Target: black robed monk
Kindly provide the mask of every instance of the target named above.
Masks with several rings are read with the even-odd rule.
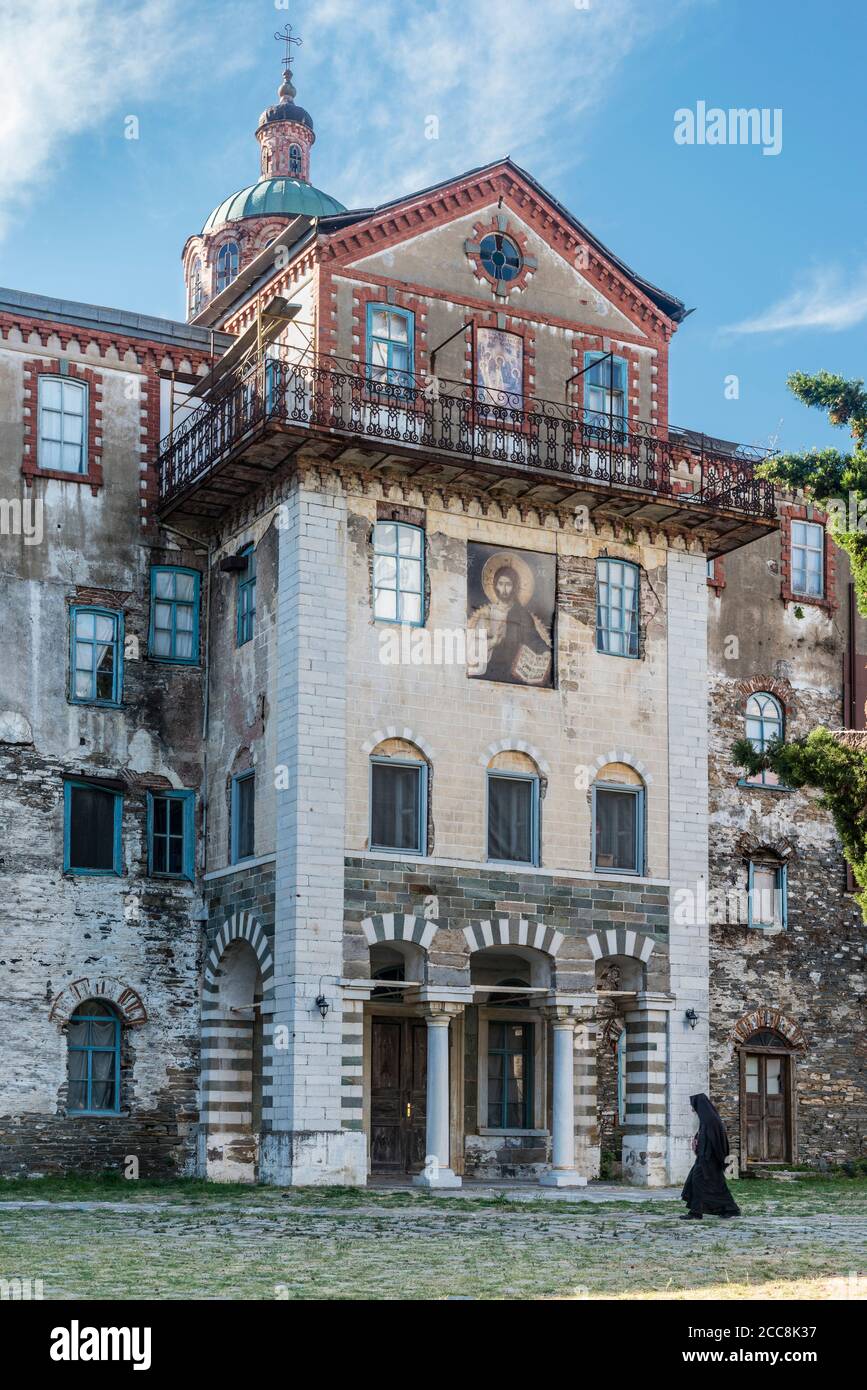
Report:
[[[699,1130],[693,1142],[696,1158],[684,1185],[681,1196],[688,1206],[688,1211],[681,1219],[701,1219],[704,1214],[728,1217],[740,1215],[740,1211],[731,1194],[724,1178],[725,1163],[729,1153],[729,1145],[725,1125],[717,1110],[705,1093],[690,1096],[690,1103],[699,1120]]]

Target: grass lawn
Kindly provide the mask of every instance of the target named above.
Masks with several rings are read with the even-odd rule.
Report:
[[[0,1279],[42,1279],[45,1298],[269,1299],[338,1298],[615,1298],[622,1299],[867,1298],[867,1180],[840,1178],[785,1182],[750,1180],[731,1184],[744,1216],[730,1221],[680,1222],[681,1202],[668,1199],[635,1203],[434,1197],[412,1189],[393,1192],[328,1189],[287,1190],[185,1181],[166,1183],[80,1178],[0,1181]]]

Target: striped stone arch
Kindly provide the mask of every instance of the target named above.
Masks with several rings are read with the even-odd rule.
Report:
[[[271,945],[263,929],[251,912],[243,911],[236,914],[225,923],[212,944],[205,961],[203,985],[203,1013],[217,1008],[219,990],[218,975],[220,962],[228,946],[235,940],[246,940],[258,958],[262,981],[263,1000],[273,999],[274,980],[274,967]]]
[[[545,776],[550,776],[550,765],[535,746],[523,740],[504,739],[490,745],[486,751],[480,756],[479,761],[482,766],[487,768],[491,760],[501,752],[520,752],[530,757]]]
[[[646,786],[652,785],[653,778],[642,761],[629,751],[612,749],[606,753],[597,757],[593,762],[597,773],[605,766],[611,763],[622,763],[632,768],[642,779]]]
[[[363,752],[369,756],[378,745],[388,740],[398,739],[411,743],[417,747],[431,763],[434,759],[433,751],[428,743],[413,730],[407,727],[388,726],[376,731],[362,746]]]
[[[525,919],[512,916],[500,919],[475,921],[462,930],[471,953],[493,946],[506,945],[519,945],[536,949],[552,956],[557,955],[564,941],[563,934],[543,923],[529,922]]]
[[[652,954],[654,947],[653,939],[638,932],[623,927],[611,928],[603,933],[591,933],[586,939],[594,961],[607,956],[622,956],[633,957],[647,964]]]
[[[374,915],[363,919],[361,925],[369,947],[389,941],[403,941],[417,945],[428,952],[439,925],[437,921],[411,915],[387,913]]]
[[[238,912],[223,925],[208,952],[204,968],[201,1033],[201,1123],[207,1137],[205,1171],[208,1176],[249,1180],[255,1176],[257,1137],[253,1127],[254,1101],[254,1039],[257,1027],[262,1027],[261,1122],[269,1122],[273,1114],[273,1039],[265,1029],[272,1016],[274,993],[274,966],[271,945],[261,925],[249,911]],[[262,993],[261,1014],[257,1020],[255,1010],[219,1010],[219,975],[226,950],[240,940],[249,944],[258,961]]]

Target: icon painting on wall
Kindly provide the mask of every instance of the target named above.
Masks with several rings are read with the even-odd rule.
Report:
[[[467,668],[469,677],[522,685],[554,687],[554,633],[556,578],[556,559],[552,555],[471,542],[468,546],[468,631],[478,634],[485,632],[485,641],[475,643],[477,662]]]
[[[480,389],[480,401],[484,404],[499,405],[514,409],[523,408],[523,339],[519,335],[488,328],[478,328],[476,340],[477,368],[477,384]]]

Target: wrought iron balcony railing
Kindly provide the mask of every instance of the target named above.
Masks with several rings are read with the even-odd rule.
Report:
[[[580,407],[439,379],[420,384],[404,373],[382,380],[381,368],[269,346],[266,357],[216,384],[198,407],[164,440],[160,458],[160,500],[164,506],[193,488],[272,429],[363,440],[394,453],[419,452],[471,463],[485,463],[587,485],[630,490],[753,517],[772,519],[776,515],[772,484],[756,477],[755,466],[768,451],[726,445],[692,432],[594,412]]]

